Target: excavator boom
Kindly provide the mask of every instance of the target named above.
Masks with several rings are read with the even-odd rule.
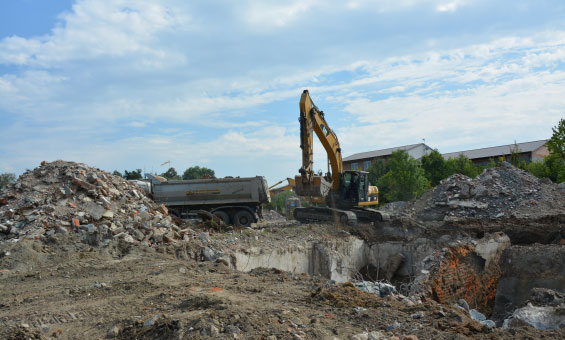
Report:
[[[299,169],[300,175],[295,177],[297,185],[296,190],[298,195],[323,197],[327,196],[330,189],[338,191],[340,179],[339,178],[343,171],[343,165],[340,145],[337,136],[327,123],[325,119],[323,111],[319,110],[310,97],[308,90],[304,90],[301,97],[299,105],[300,109],[300,132],[302,155],[302,167]],[[313,133],[315,133],[326,151],[331,168],[331,175],[323,176],[318,176],[314,174],[313,167]]]

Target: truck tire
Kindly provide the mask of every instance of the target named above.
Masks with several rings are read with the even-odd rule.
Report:
[[[234,216],[233,221],[236,226],[242,227],[246,227],[250,226],[250,224],[254,222],[254,218],[252,214],[249,211],[245,210],[239,210]]]
[[[221,219],[224,223],[224,224],[229,225],[230,223],[230,219],[229,215],[225,212],[221,210],[216,210],[218,211],[214,211],[213,214],[214,215]]]

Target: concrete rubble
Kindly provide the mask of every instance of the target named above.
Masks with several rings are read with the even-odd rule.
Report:
[[[147,245],[178,242],[194,236],[192,229],[181,229],[169,214],[166,207],[157,205],[143,194],[138,186],[122,178],[79,163],[56,161],[51,163],[43,162],[40,167],[22,174],[16,183],[5,187],[0,196],[0,241],[16,242],[24,238],[30,239],[45,237],[58,233],[80,233],[82,241],[96,247],[106,244],[112,239],[118,238],[130,243],[142,243]]]
[[[447,221],[465,218],[491,220],[511,217],[522,218],[535,218],[563,214],[565,210],[565,202],[561,187],[546,180],[539,179],[526,171],[519,169],[504,161],[500,167],[485,169],[480,175],[473,179],[458,173],[447,178],[412,204],[408,205],[404,211],[423,221]]]
[[[556,329],[565,327],[565,293],[559,292],[550,289],[538,288],[534,288],[529,301],[522,307],[515,310],[508,318],[504,320],[503,327],[506,328],[514,326],[520,326],[527,324],[538,329],[548,330],[549,329]]]

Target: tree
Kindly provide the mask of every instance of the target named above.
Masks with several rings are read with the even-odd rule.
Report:
[[[558,154],[552,153],[542,161],[538,161],[532,162],[527,165],[527,170],[535,176],[539,178],[549,178],[552,182],[558,183],[565,182],[565,160],[561,158]]]
[[[16,178],[15,174],[11,173],[4,173],[0,174],[0,190],[4,188],[7,185],[15,182],[16,180]]]
[[[214,170],[204,167],[194,166],[185,170],[183,174],[182,179],[187,180],[194,179],[211,178],[215,178],[215,174]]]
[[[536,161],[532,162],[527,165],[527,169],[530,173],[539,178],[543,178],[548,177],[547,169],[545,165],[545,163],[542,159],[542,161]]]
[[[516,167],[520,168],[521,169],[526,169],[527,164],[524,160],[520,161],[520,155],[522,152],[522,150],[518,148],[518,146],[516,142],[514,142],[514,144],[510,149],[510,163]]]
[[[404,150],[393,152],[389,161],[390,170],[378,180],[379,191],[384,194],[382,196],[385,202],[400,201],[407,201],[419,196],[429,188],[429,183],[425,176],[424,170],[420,167],[419,163]]]
[[[119,171],[115,170],[112,172],[112,175],[121,177],[123,176]]]
[[[561,159],[565,160],[565,119],[561,119],[558,124],[558,125],[552,128],[553,134],[547,143],[547,146],[551,154],[558,155]]]
[[[446,166],[448,170],[448,176],[457,173],[465,175],[469,177],[476,177],[480,172],[480,168],[474,164],[471,160],[462,154],[455,158],[451,158],[446,161]]]
[[[161,176],[166,178],[169,180],[175,180],[180,179],[180,176],[177,174],[176,170],[172,167],[170,167],[167,171],[161,174]]]
[[[421,159],[421,165],[425,173],[425,177],[429,180],[432,186],[435,186],[439,184],[441,180],[449,176],[449,170],[447,166],[444,158],[440,152],[435,148],[430,154],[424,155]]]
[[[369,178],[369,183],[374,184],[376,184],[380,178],[386,174],[390,169],[387,163],[386,163],[381,159],[375,159],[371,164],[368,170],[369,174],[368,176]]]
[[[141,168],[130,172],[126,170],[124,170],[124,174],[123,177],[127,180],[137,180],[142,179],[142,172]]]

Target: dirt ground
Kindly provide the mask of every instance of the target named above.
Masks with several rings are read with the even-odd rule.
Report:
[[[414,335],[421,339],[565,339],[565,329],[543,331],[527,326],[505,330],[499,328],[491,329],[472,320],[458,308],[440,305],[431,301],[412,306],[393,297],[381,298],[355,289],[349,283],[337,285],[324,278],[293,274],[273,269],[256,269],[248,273],[239,272],[229,267],[225,261],[202,261],[197,254],[198,246],[188,243],[181,246],[151,246],[127,243],[119,239],[113,240],[106,248],[92,247],[81,242],[77,233],[51,235],[38,240],[24,240],[0,245],[0,339],[198,339],[349,339],[353,338],[392,339]],[[281,233],[264,233],[264,238],[283,239],[288,235],[298,235],[302,238],[321,231],[302,226],[279,227]],[[234,238],[232,233],[212,234],[212,239]],[[368,332],[370,337],[353,337]]]

